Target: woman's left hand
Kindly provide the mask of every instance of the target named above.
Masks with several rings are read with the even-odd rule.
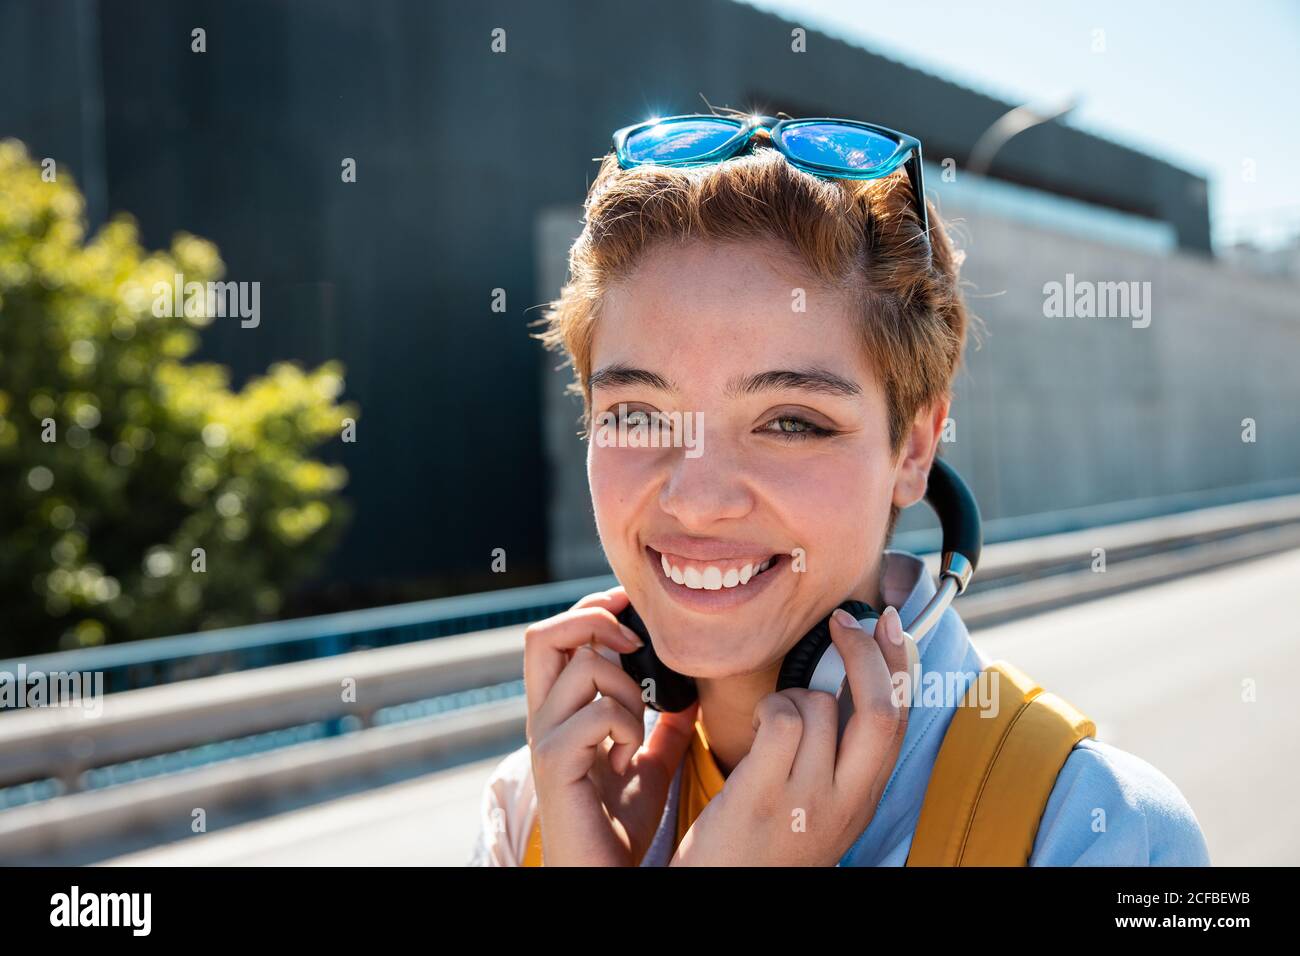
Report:
[[[872,638],[847,614],[839,610],[832,616],[831,637],[844,660],[855,707],[837,751],[838,710],[832,694],[804,689],[789,689],[764,696],[753,714],[756,734],[752,747],[729,776],[721,793],[710,801],[684,837],[670,865],[743,866],[834,866],[862,833],[871,819],[896,761],[907,726],[908,694],[896,692],[892,674],[908,674],[908,657],[898,613],[891,607],[882,615]]]

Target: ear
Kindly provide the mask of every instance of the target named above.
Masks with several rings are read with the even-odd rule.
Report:
[[[895,481],[893,495],[893,505],[901,510],[923,499],[926,490],[930,468],[936,454],[943,425],[948,415],[950,403],[946,398],[919,409],[900,451],[900,457],[895,467]]]

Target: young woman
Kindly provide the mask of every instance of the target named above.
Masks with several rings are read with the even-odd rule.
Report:
[[[908,669],[904,628],[936,590],[918,557],[885,549],[897,513],[924,495],[968,329],[955,252],[921,185],[920,143],[901,134],[853,121],[701,116],[660,121],[620,131],[587,197],[585,228],[570,253],[570,280],[548,313],[547,343],[568,352],[587,416],[589,488],[602,546],[619,585],[527,630],[525,645],[528,744],[501,761],[486,788],[474,863],[498,865],[902,865],[923,855],[914,845],[924,804],[940,805],[953,781],[932,779],[941,745],[962,699],[895,694],[895,676]],[[1052,769],[1045,805],[1033,808],[1021,861],[1031,864],[1207,864],[1206,847],[1193,813],[1173,783],[1148,764],[1085,734]],[[831,636],[845,663],[856,709],[838,741],[836,701],[823,691],[775,688],[783,658],[800,637],[848,597],[885,610],[872,635],[841,610],[832,615]],[[665,665],[696,680],[698,703],[682,713],[658,713],[617,660],[642,642],[615,617],[632,602]],[[955,676],[964,689],[988,666],[953,610],[917,643],[924,674]],[[660,436],[685,438],[689,421],[698,425],[694,442],[616,440],[650,423]]]

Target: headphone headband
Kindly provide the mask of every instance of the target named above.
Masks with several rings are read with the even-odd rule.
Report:
[[[942,556],[939,586],[934,596],[905,630],[917,641],[938,621],[955,596],[964,592],[978,564],[982,545],[982,523],[978,505],[969,488],[954,468],[941,458],[935,457],[927,481],[926,500],[939,517],[942,529]]]
[[[956,576],[959,580],[959,594],[964,591],[979,562],[982,543],[981,517],[978,505],[968,486],[952,466],[937,456],[930,470],[925,498],[939,517],[942,529],[942,551],[943,561],[941,576]]]

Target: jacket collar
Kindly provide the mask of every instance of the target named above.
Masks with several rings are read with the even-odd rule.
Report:
[[[987,662],[971,643],[968,632],[952,606],[917,644],[922,670],[920,694],[915,695],[909,709],[907,730],[894,768],[867,829],[841,859],[841,865],[901,865],[905,860],[935,758],[956,706],[951,694],[930,691],[957,683],[964,687]],[[908,552],[886,551],[881,583],[881,601],[896,608],[905,628],[936,593],[936,587],[922,559]]]

